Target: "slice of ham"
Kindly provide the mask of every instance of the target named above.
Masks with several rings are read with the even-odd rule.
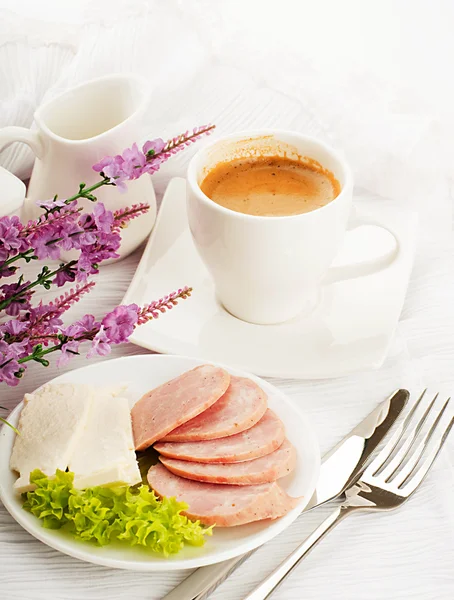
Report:
[[[250,429],[241,433],[220,439],[195,442],[158,442],[153,446],[159,453],[167,457],[182,460],[206,463],[232,463],[250,460],[269,454],[280,447],[285,438],[285,432],[283,422],[268,408],[261,420]]]
[[[290,442],[286,439],[278,449],[267,455],[253,460],[235,463],[215,463],[209,464],[172,459],[160,456],[160,459],[164,466],[173,473],[182,477],[196,481],[220,484],[239,485],[253,485],[266,483],[274,481],[292,472],[296,463],[296,451]]]
[[[189,442],[222,438],[236,434],[251,428],[262,418],[267,408],[267,398],[265,393],[256,383],[249,379],[232,376],[229,387],[224,395],[208,409],[194,418],[172,431],[159,441],[180,442]]]
[[[131,413],[135,445],[136,450],[142,450],[148,447],[174,429],[201,413],[217,401],[226,391],[230,382],[230,374],[222,368],[207,364],[197,367],[145,394],[133,407]]]
[[[162,465],[158,464],[151,467],[147,476],[149,485],[159,496],[174,497],[179,501],[184,502],[188,505],[188,509],[182,513],[193,519],[198,519],[202,523],[208,526],[227,527],[239,525],[265,519],[274,519],[284,515],[297,505],[298,500],[289,496],[276,482],[249,486],[238,486],[222,485],[192,481],[178,476],[172,473]]]

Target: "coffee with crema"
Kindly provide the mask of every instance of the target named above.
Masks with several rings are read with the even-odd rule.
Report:
[[[273,156],[267,157],[242,158],[220,163],[210,171],[199,186],[204,194],[217,204],[234,211],[255,216],[287,216],[310,212],[327,204],[336,198],[340,191],[340,185],[332,173],[314,160],[294,160],[284,157]]]

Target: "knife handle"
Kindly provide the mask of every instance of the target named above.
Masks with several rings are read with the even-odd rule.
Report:
[[[273,593],[283,582],[286,578],[321,540],[354,509],[347,505],[341,505],[326,518],[316,530],[311,534],[266,578],[250,593],[243,600],[267,600]]]
[[[161,600],[201,600],[205,598],[217,588],[237,568],[250,556],[256,551],[254,550],[242,555],[222,562],[196,569],[195,571]]]

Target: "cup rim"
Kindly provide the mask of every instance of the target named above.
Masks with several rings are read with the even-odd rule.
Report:
[[[34,119],[39,129],[47,136],[57,141],[73,145],[79,145],[96,140],[102,139],[133,119],[139,113],[143,112],[147,105],[149,100],[150,85],[144,77],[136,74],[119,74],[109,74],[87,80],[60,93],[38,108],[34,114]],[[50,108],[64,97],[70,95],[78,90],[108,81],[114,81],[119,80],[134,81],[142,87],[145,93],[134,112],[125,119],[113,127],[94,136],[76,140],[67,138],[56,133],[48,127],[44,120],[42,113]]]
[[[264,129],[260,130],[244,130],[223,136],[215,139],[196,152],[189,162],[187,173],[188,184],[197,194],[199,198],[203,203],[216,209],[225,214],[246,220],[261,221],[266,220],[266,222],[276,221],[291,220],[306,218],[319,213],[328,209],[339,201],[344,198],[347,190],[353,187],[353,175],[351,169],[345,160],[336,149],[315,137],[304,134],[297,131],[278,129]],[[196,167],[201,153],[209,151],[209,149],[223,141],[246,137],[251,138],[270,135],[277,137],[280,135],[296,136],[305,141],[318,145],[335,158],[341,166],[345,179],[340,192],[337,197],[324,206],[315,209],[308,212],[291,215],[278,215],[274,216],[254,215],[238,212],[220,205],[215,202],[204,193],[197,181]]]

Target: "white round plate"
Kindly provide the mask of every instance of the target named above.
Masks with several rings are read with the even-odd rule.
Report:
[[[200,548],[187,546],[179,554],[169,558],[161,557],[148,551],[118,544],[100,547],[76,540],[66,532],[44,529],[38,519],[21,508],[21,498],[12,490],[16,475],[9,469],[9,461],[15,435],[9,427],[3,426],[0,435],[0,496],[7,510],[20,525],[35,537],[50,546],[66,554],[85,561],[110,567],[144,571],[159,571],[201,567],[225,560],[245,553],[272,539],[294,521],[309,501],[315,489],[320,465],[320,455],[317,440],[312,427],[302,412],[281,392],[269,383],[255,376],[226,367],[234,375],[251,378],[257,382],[268,395],[269,407],[274,410],[284,423],[288,438],[298,451],[296,471],[279,481],[283,488],[292,496],[301,498],[297,506],[285,516],[273,521],[265,521],[229,528],[215,528],[212,537],[207,537],[205,545]],[[195,358],[175,356],[144,355],[121,358],[96,364],[72,371],[56,378],[52,382],[76,382],[101,386],[106,385],[129,384],[125,394],[133,405],[145,392],[204,362]],[[9,417],[11,424],[17,425],[22,402]]]

